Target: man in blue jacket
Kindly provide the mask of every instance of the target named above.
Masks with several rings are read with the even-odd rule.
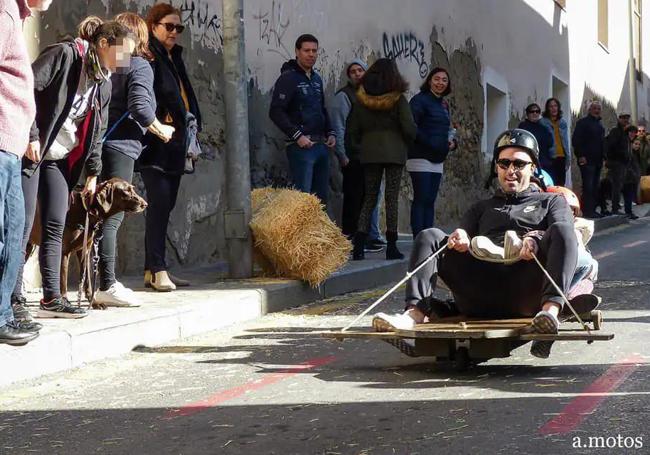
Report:
[[[329,185],[329,148],[336,147],[336,135],[331,127],[325,105],[322,79],[313,69],[317,59],[318,49],[318,41],[313,35],[305,34],[298,38],[295,45],[296,59],[289,60],[282,66],[281,75],[275,83],[269,115],[276,126],[287,135],[287,151],[292,181],[294,186],[300,191],[316,194],[326,205]]]
[[[604,159],[605,137],[605,130],[601,122],[601,116],[602,105],[597,101],[592,101],[589,106],[588,115],[577,121],[572,138],[572,143],[582,177],[582,204],[584,216],[588,218],[594,218],[599,216],[595,211],[602,167]]]

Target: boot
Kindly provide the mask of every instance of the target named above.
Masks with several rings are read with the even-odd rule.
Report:
[[[397,245],[398,234],[395,232],[387,231],[386,234],[387,243],[386,256],[386,260],[399,260],[404,259],[404,255],[398,250]]]
[[[172,291],[176,289],[176,287],[173,283],[169,278],[167,271],[161,271],[153,274],[151,285],[154,289],[160,292],[167,292]]]
[[[365,260],[365,246],[367,234],[362,232],[356,232],[353,243],[353,260]]]

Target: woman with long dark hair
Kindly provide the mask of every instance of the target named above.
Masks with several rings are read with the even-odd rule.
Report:
[[[556,98],[551,97],[545,102],[545,108],[540,123],[546,127],[553,136],[553,146],[550,151],[550,155],[553,157],[549,171],[555,185],[564,186],[566,182],[566,175],[571,163],[571,150],[569,145],[568,126],[566,121],[563,117],[563,113],[560,101]]]
[[[163,123],[174,127],[175,131],[171,141],[165,142],[155,135],[146,135],[146,148],[138,159],[138,168],[145,186],[148,204],[146,215],[145,248],[145,285],[150,286],[159,291],[172,291],[178,286],[188,286],[188,282],[169,275],[165,257],[167,230],[171,213],[175,205],[182,175],[193,172],[194,159],[188,156],[188,144],[196,139],[195,135],[201,128],[201,119],[198,102],[188,76],[182,56],[182,47],[177,44],[177,39],[184,29],[178,9],[166,3],[158,3],[149,10],[146,21],[150,35],[149,49],[153,55],[154,89],[157,106],[156,115]]]
[[[444,97],[451,93],[451,83],[448,70],[438,67],[431,71],[420,88],[420,92],[413,97],[410,101],[411,110],[417,127],[417,134],[415,142],[409,150],[406,168],[410,175],[413,187],[414,197],[411,207],[411,228],[414,239],[420,231],[433,227],[434,223],[435,204],[443,173],[443,164],[449,152],[455,149],[457,143],[451,125],[449,107]]]
[[[357,93],[358,102],[350,115],[348,127],[351,143],[360,146],[360,160],[364,169],[365,191],[364,200],[354,241],[353,260],[364,260],[364,247],[370,224],[371,214],[376,203],[383,175],[386,177],[385,190],[386,223],[387,227],[386,236],[388,243],[386,253],[386,259],[403,259],[403,254],[397,249],[398,227],[398,207],[400,183],[409,145],[415,139],[416,127],[409,106],[404,94],[408,89],[408,85],[399,72],[394,61],[383,58],[376,61],[364,75]]]
[[[102,158],[102,181],[117,177],[132,182],[135,162],[142,152],[142,141],[147,131],[166,142],[170,140],[174,131],[172,126],[162,124],[155,116],[156,104],[153,86],[154,76],[151,64],[153,57],[149,49],[149,35],[146,23],[138,14],[127,12],[116,15],[115,21],[128,29],[134,41],[134,46],[129,67],[115,73],[111,76],[112,92],[109,114],[108,131],[103,145]],[[117,233],[125,214],[121,212],[106,219],[103,224],[99,253],[100,288],[95,297],[96,302],[109,306],[139,306],[139,300],[133,291],[123,286],[115,277],[115,265]]]
[[[111,94],[110,73],[121,67],[128,67],[132,45],[128,37],[128,30],[116,22],[102,23],[100,18],[90,17],[79,26],[79,37],[55,44],[44,49],[33,64],[37,113],[30,135],[30,145],[23,161],[23,185],[26,217],[23,248],[27,245],[38,201],[42,229],[39,262],[43,283],[43,296],[38,313],[39,317],[80,318],[87,315],[86,309],[71,305],[65,296],[61,295],[60,274],[62,255],[62,242],[70,192],[73,188],[83,186],[83,198],[93,197],[102,166],[102,138],[107,128],[108,110]],[[13,297],[18,305],[25,303],[21,294],[22,270]]]

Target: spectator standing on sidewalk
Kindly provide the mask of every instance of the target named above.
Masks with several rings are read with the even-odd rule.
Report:
[[[21,160],[26,151],[29,141],[29,127],[35,118],[34,83],[27,47],[23,37],[23,21],[31,14],[30,10],[43,11],[52,3],[48,0],[0,0],[0,93],[0,273],[0,344],[23,345],[36,338],[42,325],[32,322],[29,312],[22,304],[13,306],[11,297],[21,264],[21,243],[25,220],[24,200],[21,185]]]
[[[571,163],[571,152],[569,144],[568,125],[566,121],[563,117],[563,113],[560,101],[555,98],[549,98],[545,104],[545,109],[542,115],[541,123],[551,132],[553,139],[553,145],[550,151],[550,155],[554,157],[550,169],[547,170],[550,173],[555,185],[565,186],[566,180],[566,175]]]
[[[553,135],[544,124],[541,120],[541,107],[536,103],[531,103],[525,108],[526,119],[519,124],[518,128],[526,130],[532,133],[535,137],[539,146],[539,159],[542,169],[552,175],[553,160],[554,156],[552,155],[554,142]]]
[[[365,74],[357,93],[358,102],[351,114],[348,125],[350,144],[360,144],[360,160],[364,168],[365,191],[364,200],[354,241],[353,260],[364,260],[364,247],[370,225],[370,216],[375,205],[383,176],[386,175],[385,203],[386,207],[387,241],[386,258],[390,260],[404,257],[397,248],[398,230],[398,201],[403,169],[407,155],[408,147],[415,138],[417,128],[413,120],[410,108],[404,94],[408,90],[408,85],[399,72],[394,61],[384,58],[376,61]]]
[[[146,189],[147,201],[145,236],[145,262],[144,285],[161,292],[168,292],[182,286],[189,286],[190,282],[170,275],[166,261],[166,241],[170,215],[175,206],[182,176],[194,172],[195,157],[191,156],[189,144],[196,143],[196,135],[201,129],[201,116],[197,99],[185,67],[182,47],[176,43],[185,27],[182,23],[179,10],[168,3],[158,3],[149,10],[146,20],[150,34],[149,49],[153,55],[154,89],[157,107],[156,115],[164,124],[175,128],[171,141],[166,141],[157,135],[151,134],[145,136],[146,147],[138,159],[137,165]]]
[[[79,318],[87,316],[86,309],[71,305],[66,296],[61,294],[60,275],[63,236],[70,192],[77,187],[83,187],[83,197],[92,197],[95,191],[97,177],[101,172],[101,140],[106,130],[111,90],[110,73],[129,64],[131,46],[127,29],[114,22],[102,23],[99,18],[93,17],[81,23],[79,38],[63,41],[45,48],[33,63],[36,115],[30,134],[30,145],[23,160],[22,186],[24,191],[26,220],[22,246],[24,250],[28,242],[37,206],[40,210],[42,232],[39,253],[39,263],[43,284],[43,296],[38,313],[40,317]],[[17,302],[25,302],[20,293],[20,283],[16,283],[14,298]]]
[[[417,126],[417,133],[415,141],[409,149],[406,170],[410,173],[414,194],[410,217],[413,239],[420,231],[434,227],[435,203],[442,178],[444,162],[449,152],[456,148],[457,143],[452,130],[448,102],[443,98],[451,92],[451,83],[448,71],[443,68],[434,68],[429,74],[420,88],[420,92],[409,101],[414,120]]]
[[[620,214],[620,200],[626,178],[625,174],[631,160],[629,131],[631,127],[630,122],[630,114],[621,112],[618,116],[618,122],[616,126],[612,128],[606,138],[606,165],[608,172],[612,187],[612,214],[616,215]],[[636,135],[636,126],[634,130]]]
[[[605,130],[601,122],[601,113],[602,107],[599,101],[592,101],[589,106],[588,114],[577,121],[572,138],[572,143],[582,177],[582,204],[584,216],[589,219],[599,217],[595,210],[598,198],[598,191],[600,183],[600,178],[604,157],[605,139],[604,141]]]
[[[356,231],[364,194],[363,168],[359,160],[359,148],[351,147],[346,150],[345,140],[347,120],[356,101],[356,94],[360,81],[367,69],[366,63],[360,59],[353,59],[346,68],[347,83],[337,91],[329,109],[330,121],[338,139],[334,150],[342,170],[343,180],[342,232],[351,240]],[[383,245],[374,244],[370,238],[366,245],[366,252],[377,252],[383,250]],[[378,216],[379,200],[373,212],[371,224],[371,231],[374,229],[378,231],[378,227],[373,225],[378,224]]]
[[[149,34],[146,22],[137,14],[126,12],[116,16],[115,21],[128,29],[134,39],[134,47],[128,69],[116,72],[111,76],[112,92],[109,110],[108,132],[103,144],[102,155],[102,181],[117,177],[131,183],[133,175],[135,162],[142,152],[142,141],[147,131],[157,136],[163,143],[169,142],[174,131],[173,126],[162,124],[156,117],[156,105],[153,84],[154,76],[150,61],[154,60],[149,48]],[[106,219],[103,224],[99,252],[100,287],[95,297],[96,302],[110,306],[139,306],[139,300],[133,291],[123,286],[115,277],[115,265],[117,233],[125,214],[121,212]]]
[[[287,152],[292,182],[295,188],[303,192],[316,194],[324,204],[326,204],[329,190],[329,148],[336,147],[336,135],[331,127],[325,104],[323,83],[321,77],[314,69],[318,54],[318,41],[313,35],[305,34],[299,37],[295,44],[296,58],[282,64],[281,73],[274,86],[269,115],[274,124],[287,136]]]

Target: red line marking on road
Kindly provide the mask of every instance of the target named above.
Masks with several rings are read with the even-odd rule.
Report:
[[[604,258],[615,254],[615,252],[613,251],[607,251],[594,256],[595,259],[599,260]]]
[[[202,400],[168,411],[163,418],[167,419],[184,416],[190,416],[210,408],[239,397],[249,392],[274,384],[308,370],[329,364],[336,360],[336,356],[327,356],[329,357],[316,358],[305,361],[291,368],[272,374],[266,375],[259,379],[252,380],[240,386],[225,390],[208,397]]]
[[[635,242],[633,242],[622,246],[625,248],[632,248],[646,243],[648,242],[644,240],[640,240]]]
[[[641,356],[635,355],[624,360],[612,366],[574,399],[570,403],[566,405],[559,415],[549,421],[539,429],[539,433],[543,435],[560,434],[566,434],[576,429],[588,415],[594,412],[601,403],[612,393],[645,361]]]

